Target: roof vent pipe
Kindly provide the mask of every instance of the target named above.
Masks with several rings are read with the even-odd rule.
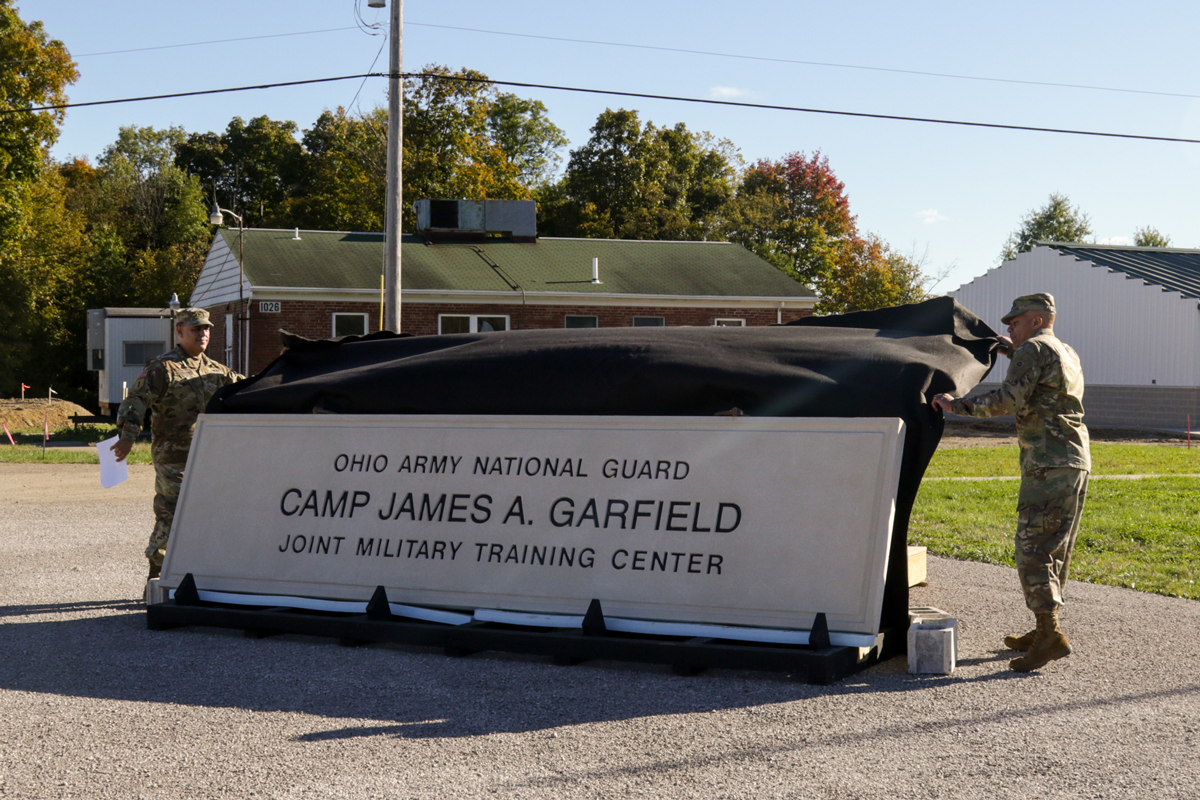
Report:
[[[599,278],[599,267],[598,265],[599,259],[595,257],[592,260],[592,277],[591,284],[601,284],[602,282]]]
[[[296,227],[295,230],[294,235],[292,238],[293,241],[297,241],[301,240],[298,227]]]

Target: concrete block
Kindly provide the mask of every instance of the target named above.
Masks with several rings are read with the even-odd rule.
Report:
[[[907,564],[908,586],[917,586],[927,581],[927,548],[923,546],[907,546]]]
[[[915,674],[935,674],[948,675],[955,670],[954,645],[954,630],[950,628],[926,628],[918,624],[910,627],[908,634],[908,662],[909,672]]]
[[[945,612],[931,607],[910,608],[910,627],[908,633],[908,658],[909,672],[915,674],[951,674],[957,666],[957,620]]]
[[[145,592],[146,605],[152,605],[164,602],[169,599],[168,595],[169,591],[167,588],[160,586],[160,580],[156,578],[147,581]]]

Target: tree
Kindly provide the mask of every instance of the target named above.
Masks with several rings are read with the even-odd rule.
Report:
[[[422,69],[423,75],[406,80],[403,129],[405,194],[407,198],[502,199],[529,199],[531,191],[519,181],[523,169],[493,137],[489,121],[499,95],[483,73],[467,69],[452,72],[443,65],[429,64]],[[406,203],[406,227],[411,230],[415,225],[410,204]]]
[[[354,117],[340,107],[335,111],[325,111],[309,130],[305,131],[303,142],[307,163],[300,195],[295,205],[298,217],[297,225],[314,229],[362,231],[378,231],[384,229],[386,208],[386,109],[380,108]],[[405,194],[410,197],[407,172],[405,178]]]
[[[817,150],[811,157],[796,151],[777,161],[763,159],[751,166],[743,176],[736,197],[725,212],[725,232],[730,240],[741,244],[801,282],[813,285],[834,272],[838,265],[842,246],[857,238],[856,219],[850,212],[844,184],[836,176],[825,157]]]
[[[173,247],[195,248],[200,242],[206,247],[210,235],[203,193],[199,179],[174,165],[175,149],[184,139],[183,128],[156,129],[152,127],[125,126],[120,128],[117,141],[105,148],[100,160],[99,194],[104,208],[92,215],[93,225],[102,220],[120,232],[127,247],[133,250],[155,250]]]
[[[720,211],[732,196],[737,154],[731,143],[704,133],[691,133],[682,122],[672,127],[657,127],[651,123],[641,124],[636,111],[608,109],[599,116],[587,143],[572,152],[561,186],[542,191],[544,228],[556,235],[634,239],[710,239],[717,230]]]
[[[11,348],[23,381],[54,385],[64,398],[85,404],[95,403],[95,379],[85,370],[86,309],[107,306],[163,306],[173,291],[185,296],[194,284],[211,236],[198,180],[173,165],[174,145],[183,138],[181,129],[121,128],[117,141],[106,148],[97,167],[80,158],[63,165],[45,161],[38,182],[30,186],[27,218],[29,231],[16,264],[23,279],[27,309],[7,328],[18,332],[28,344]]]
[[[6,110],[66,103],[65,87],[78,78],[78,72],[62,42],[48,39],[40,22],[24,23],[14,10],[12,0],[0,0],[0,62],[5,66],[0,72],[0,109]],[[35,182],[41,173],[45,151],[56,139],[65,111],[59,110],[0,114],[0,224],[7,227],[1,230],[0,243],[12,243],[11,235],[20,217],[19,195],[23,188]]]
[[[192,133],[175,145],[175,164],[200,179],[208,196],[215,190],[220,204],[241,214],[247,226],[290,227],[294,225],[319,229],[380,230],[384,227],[388,131],[386,107],[354,114],[342,108],[325,111],[297,141],[295,123],[256,116],[247,123],[234,117],[224,133]],[[552,178],[559,159],[557,151],[566,141],[540,102],[498,93],[482,73],[466,69],[453,72],[441,65],[427,65],[421,75],[406,80],[403,129],[404,191],[406,199],[433,198],[490,199],[526,199],[532,190]],[[416,222],[410,203],[403,204],[403,228],[413,231]]]
[[[86,316],[74,301],[85,287],[77,280],[77,268],[85,256],[87,245],[82,217],[67,207],[64,196],[64,179],[53,169],[46,165],[36,182],[28,185],[22,199],[23,222],[19,256],[7,260],[0,272],[0,312],[5,322],[0,331],[0,392],[11,397],[17,390],[18,381],[41,386],[53,385],[64,399],[78,399],[79,393],[70,389],[80,385],[86,377],[80,355],[85,352],[83,340],[76,347],[68,329],[76,324],[81,334],[86,334]]]
[[[294,217],[292,204],[306,167],[305,152],[296,136],[298,128],[294,122],[272,120],[264,115],[245,122],[239,117],[233,118],[223,134],[193,132],[175,145],[175,165],[198,177],[209,197],[215,192],[218,203],[242,216],[247,227],[290,227]]]
[[[1135,230],[1134,239],[1134,245],[1140,247],[1159,247],[1164,248],[1170,246],[1170,238],[1160,232],[1155,228],[1148,226]]]
[[[424,198],[482,199],[527,199],[532,195],[524,182],[538,170],[539,153],[522,149],[530,146],[546,157],[544,143],[534,134],[558,131],[548,121],[540,104],[504,100],[507,109],[492,114],[500,97],[482,73],[465,69],[454,72],[440,65],[427,65],[419,76],[406,79],[403,130],[404,193],[406,201]],[[302,139],[307,162],[297,205],[302,225],[349,230],[381,230],[384,224],[386,179],[387,111],[384,107],[353,115],[341,108],[324,113]],[[415,230],[416,221],[411,202],[404,202],[403,229]],[[502,144],[495,136],[512,134]]]
[[[500,148],[503,154],[520,169],[517,180],[531,190],[551,183],[562,161],[558,151],[569,143],[563,132],[546,117],[546,108],[540,101],[521,98],[511,93],[501,93],[496,98],[488,114],[487,123],[490,137]]]
[[[56,315],[52,300],[63,283],[62,266],[70,247],[65,230],[62,244],[54,244],[54,226],[70,221],[53,175],[47,175],[47,149],[57,138],[63,110],[0,113],[0,321],[0,394],[12,396],[21,380],[32,379],[39,364],[39,354],[34,348],[45,322]],[[3,111],[66,103],[65,87],[77,80],[78,72],[62,42],[49,39],[40,22],[25,23],[14,9],[12,0],[0,0],[0,107]]]
[[[1001,253],[1001,262],[1012,260],[1020,253],[1031,251],[1037,241],[1060,242],[1087,242],[1092,234],[1089,217],[1076,207],[1072,206],[1067,196],[1052,192],[1045,207],[1030,211],[1023,219],[1020,227],[1011,234]]]
[[[820,276],[816,284],[821,296],[815,310],[819,315],[869,310],[925,300],[925,277],[918,261],[893,251],[890,246],[875,234],[869,234],[865,237],[855,237],[838,250],[833,270]]]

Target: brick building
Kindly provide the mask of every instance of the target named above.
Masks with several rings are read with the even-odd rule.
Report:
[[[574,327],[764,325],[789,321],[812,313],[816,294],[740,246],[731,243],[537,238],[499,232],[426,229],[423,234],[403,236],[401,330],[419,335],[497,330]],[[209,310],[215,326],[208,354],[250,375],[260,370],[280,352],[279,329],[316,339],[378,331],[381,325],[383,234],[296,230],[224,229],[218,231],[189,302]],[[245,308],[239,330],[237,308]]]

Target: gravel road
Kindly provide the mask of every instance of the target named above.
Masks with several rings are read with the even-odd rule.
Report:
[[[151,468],[134,466],[131,483],[100,491],[96,466],[0,464],[0,797],[27,798],[545,798],[639,796],[659,798],[1195,798],[1200,796],[1200,677],[1191,661],[1200,629],[1200,603],[1087,584],[1071,584],[1064,621],[1077,653],[1030,676],[1009,672],[1001,638],[1028,625],[1012,569],[930,558],[930,586],[912,590],[912,604],[938,606],[958,616],[962,638],[959,668],[952,676],[910,676],[900,657],[830,687],[810,687],[777,675],[724,670],[680,678],[664,668],[601,661],[560,668],[537,658],[494,654],[455,659],[426,648],[390,646],[343,648],[330,641],[293,636],[255,640],[217,629],[146,630],[140,598],[145,567],[140,554],[151,524]]]

